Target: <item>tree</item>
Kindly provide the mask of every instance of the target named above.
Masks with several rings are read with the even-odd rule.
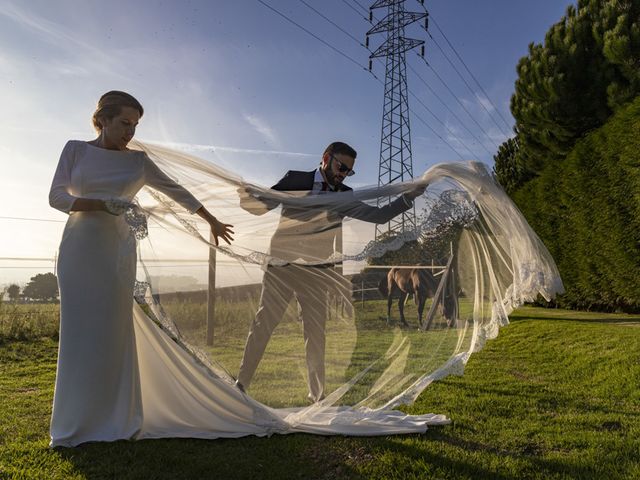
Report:
[[[6,292],[11,302],[16,302],[18,299],[20,295],[20,288],[17,284],[12,284],[7,288]]]
[[[529,44],[529,55],[522,58],[517,67],[518,76],[511,102],[511,107],[519,134],[519,162],[529,170],[538,173],[549,163],[563,160],[579,138],[589,131],[602,125],[615,109],[631,100],[640,93],[640,2],[617,0],[579,0],[577,7],[570,5],[565,16],[548,31],[543,45]]]
[[[32,299],[40,301],[51,301],[57,299],[58,293],[57,277],[51,273],[46,273],[44,274],[38,274],[30,279],[30,281],[23,290],[23,296]]]
[[[604,125],[580,139],[563,162],[550,165],[513,195],[514,200],[551,253],[559,269],[567,292],[558,299],[558,305],[575,308],[614,311],[640,312],[640,248],[640,205],[638,194],[640,190],[640,95],[635,101],[620,109]]]
[[[444,190],[428,211],[428,216],[420,239],[422,248],[426,257],[437,261],[444,262],[449,258],[452,249],[455,254],[462,231],[470,226],[479,219],[479,213],[476,206],[471,200],[466,192],[456,189]]]
[[[401,236],[393,234],[385,234],[378,239],[378,243],[388,245],[388,251],[383,256],[368,259],[369,265],[423,265],[434,261],[438,262],[445,261],[449,257],[451,248],[455,249],[463,229],[471,225],[478,217],[478,212],[464,191],[451,189],[444,191],[433,201],[425,206],[419,215],[420,231],[418,240],[405,241]]]
[[[504,189],[509,194],[515,191],[535,176],[524,164],[519,153],[519,149],[518,136],[509,139],[500,145],[498,152],[494,157],[494,166],[493,170],[497,180]]]

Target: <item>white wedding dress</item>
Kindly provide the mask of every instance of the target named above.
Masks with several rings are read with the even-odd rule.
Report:
[[[70,213],[60,245],[58,265],[61,306],[60,342],[51,426],[51,446],[73,446],[90,441],[170,437],[212,438],[299,432],[327,434],[375,435],[426,431],[428,425],[448,423],[443,415],[408,416],[396,410],[356,411],[344,406],[313,411],[306,409],[270,409],[241,392],[227,380],[218,377],[174,341],[132,301],[136,270],[136,240],[123,217],[99,211]],[[76,198],[119,199],[131,201],[145,184],[165,194],[192,213],[202,205],[196,198],[166,175],[141,151],[115,151],[99,148],[81,141],[70,141],[63,150],[50,193],[50,205],[68,214]]]

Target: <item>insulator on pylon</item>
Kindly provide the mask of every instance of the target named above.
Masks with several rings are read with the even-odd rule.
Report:
[[[428,17],[425,17],[425,30],[429,30],[428,29],[429,24]]]
[[[369,36],[366,36],[366,47],[368,50],[369,46]]]
[[[421,52],[420,54],[423,58],[425,54],[425,47],[423,44],[421,47]]]
[[[373,21],[373,13],[370,9],[369,16],[369,22],[372,23]]]
[[[369,59],[369,68],[368,68],[371,73],[372,70],[372,59]]]

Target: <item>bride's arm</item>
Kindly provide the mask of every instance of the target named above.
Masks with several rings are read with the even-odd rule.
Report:
[[[61,154],[60,158],[52,183],[49,195],[49,205],[67,214],[73,211],[107,211],[104,201],[96,199],[82,198],[75,196],[70,193],[71,183],[71,173],[74,163],[76,142],[68,141]]]
[[[177,202],[191,213],[195,213],[209,223],[215,244],[218,245],[218,236],[229,244],[233,237],[231,237],[232,232],[232,225],[223,223],[216,219],[193,195],[163,172],[152,160],[145,155],[145,183],[149,186],[165,194]]]
[[[99,199],[81,198],[76,198],[70,209],[72,211],[105,211],[110,213],[106,206],[105,202]]]

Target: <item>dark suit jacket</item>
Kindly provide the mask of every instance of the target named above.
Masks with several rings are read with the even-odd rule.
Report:
[[[368,205],[354,198],[332,209],[291,207],[284,205],[278,227],[272,238],[271,245],[271,254],[279,258],[292,261],[302,258],[307,261],[322,262],[334,253],[342,251],[342,219],[349,217],[372,223],[385,223],[410,208],[401,196],[388,205],[379,208]],[[315,170],[309,172],[299,171],[289,171],[271,188],[280,191],[300,192],[313,190]],[[262,214],[277,207],[279,202],[268,199],[257,199],[253,197],[242,197],[241,207],[253,214]],[[351,188],[342,184],[336,188],[341,192],[351,192]],[[256,199],[260,202],[261,208],[256,208]],[[332,190],[325,193],[332,194]]]

